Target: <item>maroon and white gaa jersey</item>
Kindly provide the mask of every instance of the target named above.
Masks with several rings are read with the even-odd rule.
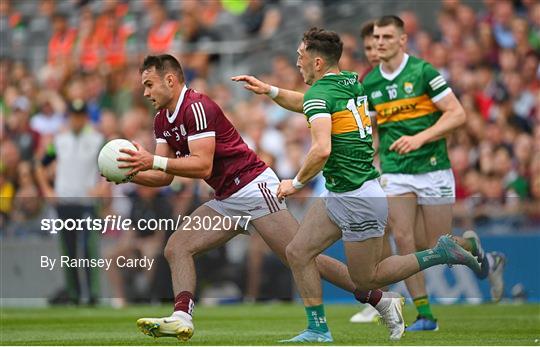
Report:
[[[158,143],[167,143],[174,151],[177,157],[189,156],[189,141],[207,137],[215,137],[215,151],[211,176],[206,181],[215,191],[216,199],[221,200],[228,197],[245,186],[265,170],[267,166],[245,143],[237,131],[223,113],[218,105],[205,95],[184,87],[176,106],[175,112],[171,115],[167,109],[160,110],[154,118],[154,133]]]

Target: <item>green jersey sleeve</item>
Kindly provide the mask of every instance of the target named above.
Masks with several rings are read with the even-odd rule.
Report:
[[[312,123],[315,119],[320,118],[331,118],[330,106],[328,101],[326,97],[322,94],[312,90],[317,88],[312,88],[304,95],[303,112],[307,119],[309,123]]]
[[[451,90],[443,76],[429,63],[425,63],[423,70],[423,75],[424,81],[426,81],[428,85],[427,90],[429,96],[434,103],[440,100],[445,96],[451,93]]]

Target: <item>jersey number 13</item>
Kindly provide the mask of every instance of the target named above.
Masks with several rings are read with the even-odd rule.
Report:
[[[347,109],[352,113],[357,124],[359,129],[360,138],[365,138],[368,134],[371,135],[372,133],[371,119],[370,119],[368,111],[367,96],[360,96],[355,99],[353,98],[348,100],[347,105]]]

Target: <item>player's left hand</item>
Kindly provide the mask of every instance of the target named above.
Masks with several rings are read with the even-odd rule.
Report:
[[[244,88],[257,94],[268,94],[270,90],[271,86],[268,84],[263,82],[252,76],[248,75],[240,75],[232,77],[231,76],[231,80],[238,82],[245,82]]]
[[[118,166],[120,168],[132,168],[126,175],[127,176],[138,173],[138,172],[147,170],[152,169],[154,156],[143,148],[141,145],[134,141],[131,141],[137,149],[137,151],[126,148],[119,149],[120,152],[130,155],[129,156],[116,158],[118,162],[127,162]]]
[[[416,150],[421,147],[424,143],[423,139],[417,135],[412,136],[402,136],[392,144],[389,148],[390,151],[395,151],[400,154],[406,154],[412,151]]]
[[[278,200],[281,202],[283,201],[285,197],[292,195],[298,192],[299,191],[295,188],[294,188],[292,184],[292,180],[282,180],[278,188],[277,193]]]

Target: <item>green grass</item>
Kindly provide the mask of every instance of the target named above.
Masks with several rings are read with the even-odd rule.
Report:
[[[476,306],[461,305],[443,306],[434,306],[434,311],[439,320],[440,328],[439,332],[407,333],[399,343],[389,343],[386,328],[376,324],[350,324],[347,319],[358,309],[358,305],[327,305],[326,310],[329,323],[336,345],[535,345],[540,346],[534,339],[540,339],[540,305],[495,305],[488,304]],[[167,316],[170,312],[170,306],[136,306],[125,309],[60,307],[38,309],[26,308],[1,308],[0,323],[0,344],[5,345],[177,345],[181,343],[174,338],[162,338],[155,340],[139,332],[134,322],[141,317]],[[276,345],[278,340],[291,337],[305,327],[304,309],[298,304],[269,304],[265,305],[241,305],[210,307],[196,306],[195,317],[196,328],[194,338],[186,345]],[[414,308],[408,304],[405,314],[408,324],[415,318]]]

